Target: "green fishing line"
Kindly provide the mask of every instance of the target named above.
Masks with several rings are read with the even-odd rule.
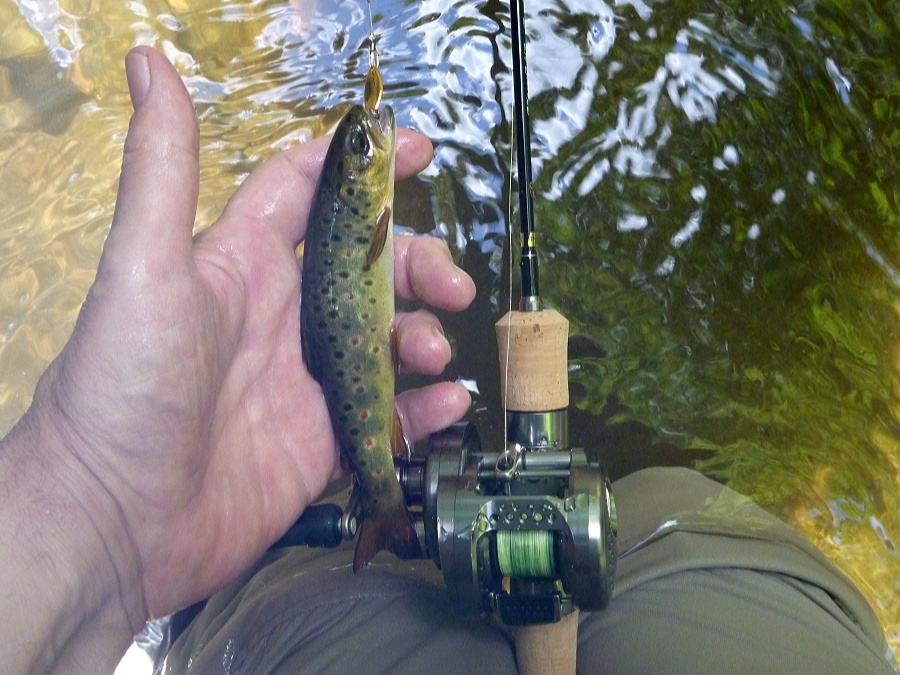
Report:
[[[498,560],[501,572],[505,576],[520,578],[528,577],[535,578],[551,578],[556,576],[556,568],[552,533],[548,531],[534,530],[519,531],[499,530],[497,534],[497,548]]]

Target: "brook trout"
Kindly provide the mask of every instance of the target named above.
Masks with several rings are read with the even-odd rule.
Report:
[[[394,367],[393,202],[396,125],[390,106],[377,113],[359,105],[351,108],[337,128],[326,156],[311,214],[303,252],[301,327],[303,354],[308,369],[322,387],[342,453],[354,469],[361,492],[362,519],[354,559],[354,571],[366,566],[379,550],[389,550],[401,557],[420,557],[420,548],[401,488],[394,473],[393,455],[407,451],[394,405]]]

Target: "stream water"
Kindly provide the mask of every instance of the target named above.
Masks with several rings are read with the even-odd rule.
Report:
[[[606,463],[614,477],[651,464],[691,465],[743,492],[799,529],[854,579],[876,608],[895,651],[900,647],[900,347],[900,185],[897,162],[900,151],[900,2],[649,0],[528,0],[525,12],[542,297],[570,320],[571,430],[575,443]],[[213,223],[235,186],[267,156],[328,131],[346,103],[361,101],[368,60],[369,8],[358,0],[0,0],[0,433],[5,433],[27,407],[38,376],[65,342],[92,279],[113,211],[121,149],[131,110],[122,61],[132,44],[153,44],[177,65],[196,103],[201,125],[201,196],[196,227]],[[448,374],[476,384],[476,406],[495,410],[499,387],[492,325],[507,309],[511,170],[509,23],[507,5],[495,1],[372,0],[385,94],[401,125],[421,130],[435,142],[436,160],[423,175],[398,187],[395,218],[399,229],[442,236],[479,285],[479,299],[461,316],[443,316],[457,352]]]

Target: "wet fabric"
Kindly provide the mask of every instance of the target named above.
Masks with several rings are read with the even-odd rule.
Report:
[[[884,674],[897,672],[876,618],[858,590],[800,535],[738,494],[686,469],[644,469],[618,481],[613,487],[618,512],[620,557],[613,601],[605,611],[582,615],[579,628],[578,673],[737,673]],[[516,673],[513,642],[496,626],[455,616],[444,595],[440,572],[428,561],[403,562],[383,553],[363,572],[352,574],[352,544],[333,550],[289,549],[270,554],[233,586],[215,595],[173,647],[162,672],[239,673]]]

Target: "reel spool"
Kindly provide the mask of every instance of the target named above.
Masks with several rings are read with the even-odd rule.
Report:
[[[442,571],[452,605],[463,615],[491,614],[506,627],[553,623],[576,608],[595,611],[606,607],[611,596],[616,562],[616,514],[607,474],[601,465],[590,463],[582,450],[529,450],[513,443],[497,457],[483,454],[474,424],[460,424],[432,437],[426,457],[399,464],[397,473],[416,521],[423,549]]]

